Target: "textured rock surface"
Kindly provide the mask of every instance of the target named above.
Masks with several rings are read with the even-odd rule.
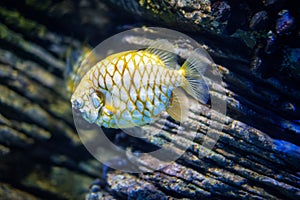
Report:
[[[250,70],[250,57],[253,45],[246,44],[224,32],[245,27],[242,22],[251,16],[257,17],[249,21],[252,27],[259,27],[258,16],[266,16],[262,11],[277,1],[254,1],[263,7],[250,7],[251,14],[245,12],[246,19],[239,17],[240,22],[232,21],[234,16],[228,16],[229,11],[235,9],[232,5],[241,5],[239,1],[235,4],[230,1],[141,1],[128,0],[116,1],[110,0],[108,6],[98,1],[42,1],[0,1],[0,189],[0,199],[193,199],[300,199],[300,155],[299,142],[300,96],[299,85],[291,83],[295,76],[289,80],[285,77],[274,76],[266,79]],[[150,147],[158,147],[173,139],[178,142],[169,151],[177,153],[182,145],[192,143],[186,153],[169,166],[160,171],[141,174],[131,174],[108,169],[92,158],[82,145],[75,131],[64,76],[68,52],[72,49],[79,50],[86,44],[94,45],[117,32],[133,26],[148,23],[152,25],[165,25],[186,31],[206,48],[218,65],[224,81],[221,85],[210,83],[212,96],[227,102],[227,117],[209,109],[209,104],[191,108],[191,114],[186,126],[200,126],[194,141],[189,141],[191,132],[184,128],[182,137],[174,134],[178,126],[168,119],[165,129],[155,135],[149,132],[142,142]],[[297,54],[299,46],[290,46],[285,46],[284,70],[290,70],[294,73],[298,73]],[[123,146],[139,149],[140,140],[126,136],[122,132],[116,131],[110,134],[112,138],[123,138],[119,143]],[[211,150],[202,145],[208,130],[214,133],[211,142],[218,137],[216,146]],[[149,156],[137,157],[128,150],[128,160],[143,164],[157,159]],[[148,19],[151,23],[133,19],[127,15],[116,15],[120,11],[125,10]],[[178,42],[183,57],[188,53],[188,49]],[[131,38],[128,42],[133,43],[144,42],[139,38]],[[216,124],[223,124],[223,131],[214,128]],[[247,34],[242,41],[254,42]],[[109,6],[119,4],[118,12]],[[242,27],[227,27],[234,22]]]
[[[226,25],[229,17],[230,5],[223,1],[219,2],[215,5],[211,5],[211,2],[208,0],[194,1],[196,0],[186,1],[178,0],[180,1],[168,0],[159,1],[157,0],[141,0],[137,1],[127,0],[122,1],[112,0],[107,0],[107,1],[124,9],[129,12],[133,13],[152,20],[160,21],[170,26],[179,27],[181,26],[183,30],[190,30],[192,29],[210,32],[219,33],[223,32]]]

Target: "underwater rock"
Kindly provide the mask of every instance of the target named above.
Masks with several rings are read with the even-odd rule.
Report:
[[[98,179],[93,182],[93,183],[90,187],[89,193],[87,194],[85,199],[88,200],[101,200],[99,199],[108,200],[115,200],[116,198],[111,195],[106,191],[103,190],[103,187],[100,186],[104,184]]]
[[[118,198],[137,199],[157,199],[161,200],[163,199],[167,199],[167,196],[162,192],[157,189],[154,185],[150,183],[140,179],[132,175],[128,174],[123,175],[118,173],[109,173],[107,178],[108,184],[111,190],[111,192],[117,194]]]
[[[22,191],[18,189],[14,188],[11,186],[10,185],[1,183],[0,188],[0,199],[7,200],[11,199],[18,200],[38,200],[39,198],[32,195],[28,193]]]
[[[254,15],[251,19],[249,26],[249,28],[253,29],[254,30],[259,30],[265,28],[266,22],[267,24],[268,16],[267,12],[263,10],[263,11],[258,12],[254,14]]]
[[[178,1],[170,0],[159,1],[155,0],[148,1],[144,0],[140,1],[130,0],[121,1],[111,0],[105,0],[113,5],[119,6],[120,8],[124,9],[132,14],[137,14],[142,17],[154,21],[158,22],[161,24],[167,24],[172,27],[176,27],[186,31],[191,30],[204,31],[218,33],[222,33],[226,27],[227,23],[230,13],[230,5],[225,1],[219,1],[211,5],[211,1],[207,0],[195,1],[188,1],[182,0]]]
[[[280,35],[286,34],[291,32],[295,27],[295,20],[293,16],[292,17],[288,10],[282,10],[279,14],[280,17],[277,19],[276,24],[276,28],[275,26],[276,32],[279,36]]]
[[[22,184],[37,190],[47,191],[49,193],[49,197],[54,199],[61,198],[67,199],[71,199],[75,197],[79,199],[84,199],[85,193],[87,190],[88,186],[92,180],[91,178],[69,170],[63,167],[52,166],[45,171],[46,167],[41,165],[37,165],[32,171],[32,173],[30,173],[22,180]]]
[[[80,141],[73,126],[72,112],[69,103],[64,77],[65,65],[65,58],[70,48],[76,47],[80,48],[82,44],[75,39],[50,30],[40,22],[31,19],[19,10],[11,7],[3,1],[0,4],[0,41],[1,45],[0,52],[0,88],[1,92],[0,103],[0,181],[0,199],[83,199],[88,190],[88,186],[92,176],[97,177],[100,173],[101,165],[97,163],[92,166],[88,155],[81,151]],[[89,168],[84,166],[89,164]],[[63,185],[59,183],[68,183]]]
[[[300,66],[299,62],[300,58],[300,48],[286,48],[284,51],[283,59],[283,63],[282,64],[283,68],[282,71],[287,73],[289,76],[293,76],[295,80],[300,78]],[[295,108],[292,110],[296,109],[295,106],[291,106]]]
[[[299,41],[299,26],[297,26],[300,16],[298,11],[296,2],[292,1],[277,0],[237,1],[211,1],[207,0],[195,1],[180,0],[182,1],[166,0],[161,1],[151,0],[148,1],[128,0],[119,1],[115,0],[105,0],[109,5],[118,7],[118,10],[123,10],[133,16],[138,16],[142,19],[146,19],[158,24],[171,28],[192,33],[202,34],[205,37],[214,37],[210,35],[216,35],[224,40],[231,38],[241,41],[249,47],[252,52],[257,52],[256,48],[262,45],[265,52],[251,55],[254,57],[252,65],[259,69],[255,73],[259,74],[264,78],[281,75],[280,69],[282,62],[282,57],[278,56],[286,45],[299,47],[298,39]],[[271,61],[271,65],[264,64]],[[273,61],[272,57],[277,58]]]

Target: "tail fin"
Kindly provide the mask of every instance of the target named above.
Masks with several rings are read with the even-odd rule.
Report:
[[[214,62],[205,50],[201,48],[199,48],[191,54],[179,70],[184,76],[185,76],[186,80],[183,86],[183,87],[186,91],[188,93],[196,99],[200,101],[202,103],[207,103],[207,102],[209,98],[209,89],[203,78],[202,73],[203,75],[207,67],[211,66]]]

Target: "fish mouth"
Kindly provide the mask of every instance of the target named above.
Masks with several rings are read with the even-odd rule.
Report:
[[[81,99],[77,99],[72,97],[71,100],[71,104],[73,109],[78,110],[82,108],[83,106],[83,101]]]

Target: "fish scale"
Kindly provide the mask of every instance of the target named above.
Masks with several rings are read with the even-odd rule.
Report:
[[[161,77],[162,73],[169,74],[169,69],[167,69],[158,57],[147,54],[146,55],[139,52],[131,52],[126,55],[121,56],[118,60],[114,59],[110,62],[102,62],[98,63],[91,77],[93,84],[97,79],[97,84],[94,84],[95,87],[99,87],[103,90],[107,90],[111,89],[113,84],[120,89],[120,92],[116,92],[113,96],[112,104],[118,109],[113,117],[107,113],[103,113],[103,116],[98,119],[96,123],[106,125],[110,127],[113,127],[127,123],[131,120],[137,125],[152,122],[151,118],[156,118],[158,114],[168,106],[169,102],[167,98],[161,99],[159,94],[164,92],[159,89],[161,84],[166,84]],[[130,91],[131,88],[136,92],[136,98],[131,98]],[[152,89],[149,84],[144,84],[152,81],[154,84]],[[169,94],[164,93],[163,96],[170,98],[170,91]],[[128,112],[128,101],[131,106],[131,110]],[[152,90],[149,97],[148,93],[149,89]],[[169,88],[171,89],[176,86],[173,85]],[[132,79],[134,84],[130,84]],[[116,98],[121,101],[114,100]],[[101,84],[102,81],[105,85]],[[151,96],[155,93],[154,97]],[[152,63],[158,63],[155,65]],[[139,66],[138,68],[134,66]],[[98,73],[102,70],[102,72]]]
[[[88,122],[97,124],[109,128],[123,128],[144,125],[157,119],[157,118],[162,111],[166,111],[176,120],[181,120],[181,106],[178,101],[173,101],[174,89],[178,87],[182,87],[195,98],[206,100],[208,92],[200,90],[205,89],[201,84],[199,88],[192,79],[185,79],[193,76],[199,66],[193,59],[188,62],[186,61],[180,69],[176,70],[166,63],[171,63],[168,59],[172,58],[164,52],[161,55],[161,52],[151,48],[147,50],[121,52],[111,55],[99,62],[86,73],[73,93],[71,101],[74,108],[79,109],[83,116]],[[185,110],[188,110],[188,104],[184,103]],[[176,97],[179,100],[185,99]]]

